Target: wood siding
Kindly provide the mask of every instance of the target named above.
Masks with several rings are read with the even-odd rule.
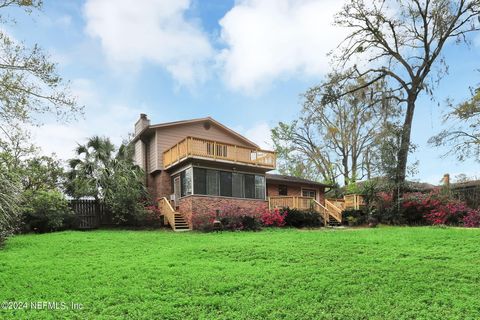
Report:
[[[207,129],[204,127],[204,123],[200,122],[201,123],[193,123],[156,129],[157,143],[156,153],[158,162],[158,166],[157,169],[163,169],[163,159],[161,159],[163,152],[173,146],[173,145],[189,136],[218,141],[252,148],[252,145],[248,144],[244,141],[214,124],[209,122],[211,128]]]
[[[135,142],[135,151],[134,158],[135,164],[136,164],[140,167],[145,170],[145,144],[140,140],[139,140]]]
[[[154,134],[149,141],[148,146],[148,172],[152,172],[158,169],[159,169],[158,162],[159,164],[157,145],[157,134]]]

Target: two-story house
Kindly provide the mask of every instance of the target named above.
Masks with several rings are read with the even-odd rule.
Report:
[[[196,119],[156,124],[152,124],[145,114],[141,114],[140,118],[135,125],[135,136],[133,140],[135,147],[135,162],[147,172],[146,184],[152,196],[158,200],[161,213],[174,230],[192,229],[191,218],[193,214],[206,211],[215,212],[227,204],[251,210],[262,210],[270,207],[315,208],[320,211],[326,211],[324,195],[327,185],[313,181],[281,175],[268,173],[276,168],[276,157],[275,152],[261,149],[257,144],[213,119],[209,117]]]

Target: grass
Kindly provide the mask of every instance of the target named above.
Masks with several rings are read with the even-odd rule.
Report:
[[[211,234],[189,233],[176,233],[164,231],[123,231],[63,232],[40,235],[24,235],[11,238],[0,252],[0,303],[7,301],[50,301],[83,304],[82,310],[33,310],[29,308],[21,310],[0,310],[0,318],[49,319],[61,318],[80,319],[355,319],[480,319],[480,230],[448,228],[419,228],[381,228],[375,229],[302,231],[296,230],[270,230],[254,233],[244,232]]]

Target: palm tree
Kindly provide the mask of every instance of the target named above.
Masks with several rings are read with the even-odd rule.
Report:
[[[91,196],[97,199],[103,198],[105,187],[109,177],[113,174],[113,167],[115,147],[108,138],[94,136],[84,145],[78,145],[75,150],[77,157],[69,161],[70,170],[68,174],[68,178],[69,182],[67,186],[68,193],[75,197]]]

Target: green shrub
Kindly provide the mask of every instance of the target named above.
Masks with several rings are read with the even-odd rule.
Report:
[[[289,226],[298,228],[307,227],[318,227],[323,225],[321,215],[314,211],[304,211],[295,209],[285,208],[287,213],[285,217],[285,226]]]
[[[68,203],[63,194],[55,190],[41,190],[33,192],[26,192],[24,196],[23,216],[24,230],[27,231],[33,231],[42,233],[60,230],[70,227],[74,220],[74,213],[69,209]]]
[[[363,210],[355,210],[351,209],[353,210],[346,210],[342,212],[342,221],[343,221],[349,226],[354,226],[363,225],[367,223],[368,218],[368,214]]]

